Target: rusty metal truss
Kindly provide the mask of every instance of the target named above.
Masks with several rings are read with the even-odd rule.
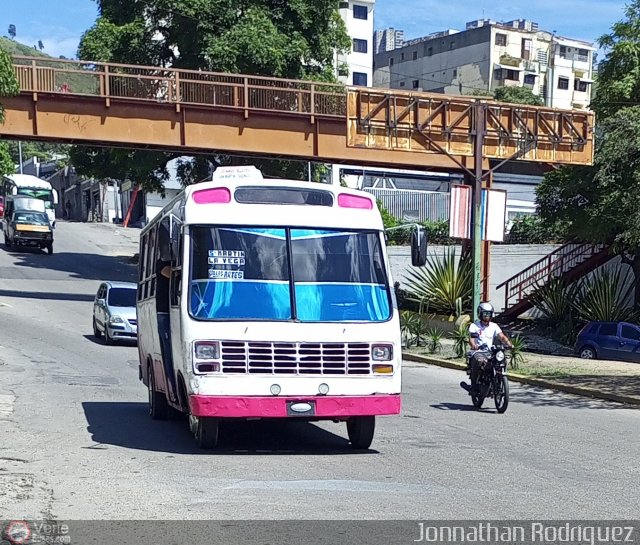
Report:
[[[518,158],[530,161],[564,164],[591,164],[593,160],[593,134],[594,114],[588,111],[551,109],[537,106],[501,103],[485,99],[393,91],[355,89],[348,92],[348,146],[386,150],[393,149],[417,152],[440,153],[454,156],[473,157],[476,133],[474,117],[478,114],[477,107],[485,110],[482,117],[483,157],[491,159],[505,159]]]

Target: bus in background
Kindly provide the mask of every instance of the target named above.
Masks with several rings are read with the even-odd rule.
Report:
[[[55,227],[56,218],[55,207],[58,203],[58,196],[57,192],[50,183],[34,176],[25,174],[4,175],[0,181],[0,199],[3,203],[0,207],[0,219],[4,218],[5,211],[11,210],[10,202],[13,198],[18,196],[27,197],[38,199],[44,202],[46,212],[52,227]]]
[[[218,167],[211,181],[188,186],[168,204],[141,232],[137,299],[139,378],[148,387],[150,414],[153,419],[166,419],[170,407],[187,414],[191,430],[200,448],[216,447],[220,420],[284,418],[343,421],[353,448],[367,449],[373,440],[376,416],[399,414],[401,406],[401,342],[399,318],[385,245],[385,235],[381,217],[372,195],[338,186],[297,181],[265,179],[255,167]],[[168,300],[170,352],[173,364],[164,365],[157,313],[165,284]],[[426,240],[419,231],[412,252],[412,263],[417,266],[426,262]],[[170,396],[171,378],[175,378],[177,397]],[[170,280],[160,279],[162,270]]]

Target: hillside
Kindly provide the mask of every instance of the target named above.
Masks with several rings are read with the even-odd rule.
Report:
[[[38,66],[42,67],[61,68],[73,69],[87,71],[86,74],[63,72],[58,71],[55,75],[55,80],[52,84],[55,90],[59,90],[66,86],[71,92],[86,94],[98,94],[99,81],[95,74],[90,71],[87,66],[74,63],[72,64],[48,63],[47,59],[58,59],[35,49],[5,37],[0,37],[0,48],[12,55],[35,57],[43,60],[38,62]],[[17,64],[24,64],[24,61],[20,62]]]
[[[7,52],[11,55],[16,55],[38,57],[49,58],[52,57],[36,49],[32,46],[28,46],[6,37],[0,37],[0,49],[1,49]]]

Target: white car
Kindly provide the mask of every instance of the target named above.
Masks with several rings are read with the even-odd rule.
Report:
[[[105,344],[111,344],[119,340],[137,340],[137,326],[136,301],[137,285],[134,283],[106,281],[100,285],[95,298],[93,308],[93,333],[96,338],[101,338],[104,334]]]

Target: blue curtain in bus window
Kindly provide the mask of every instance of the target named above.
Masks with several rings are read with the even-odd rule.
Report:
[[[293,274],[295,283],[296,315],[299,320],[307,322],[342,321],[384,321],[390,318],[391,307],[380,239],[377,233],[358,233],[328,230],[291,229]]]
[[[290,288],[289,265],[287,250],[286,233],[284,229],[225,228],[194,227],[192,231],[192,248],[190,310],[193,317],[202,319],[271,320],[288,320],[292,318]]]

